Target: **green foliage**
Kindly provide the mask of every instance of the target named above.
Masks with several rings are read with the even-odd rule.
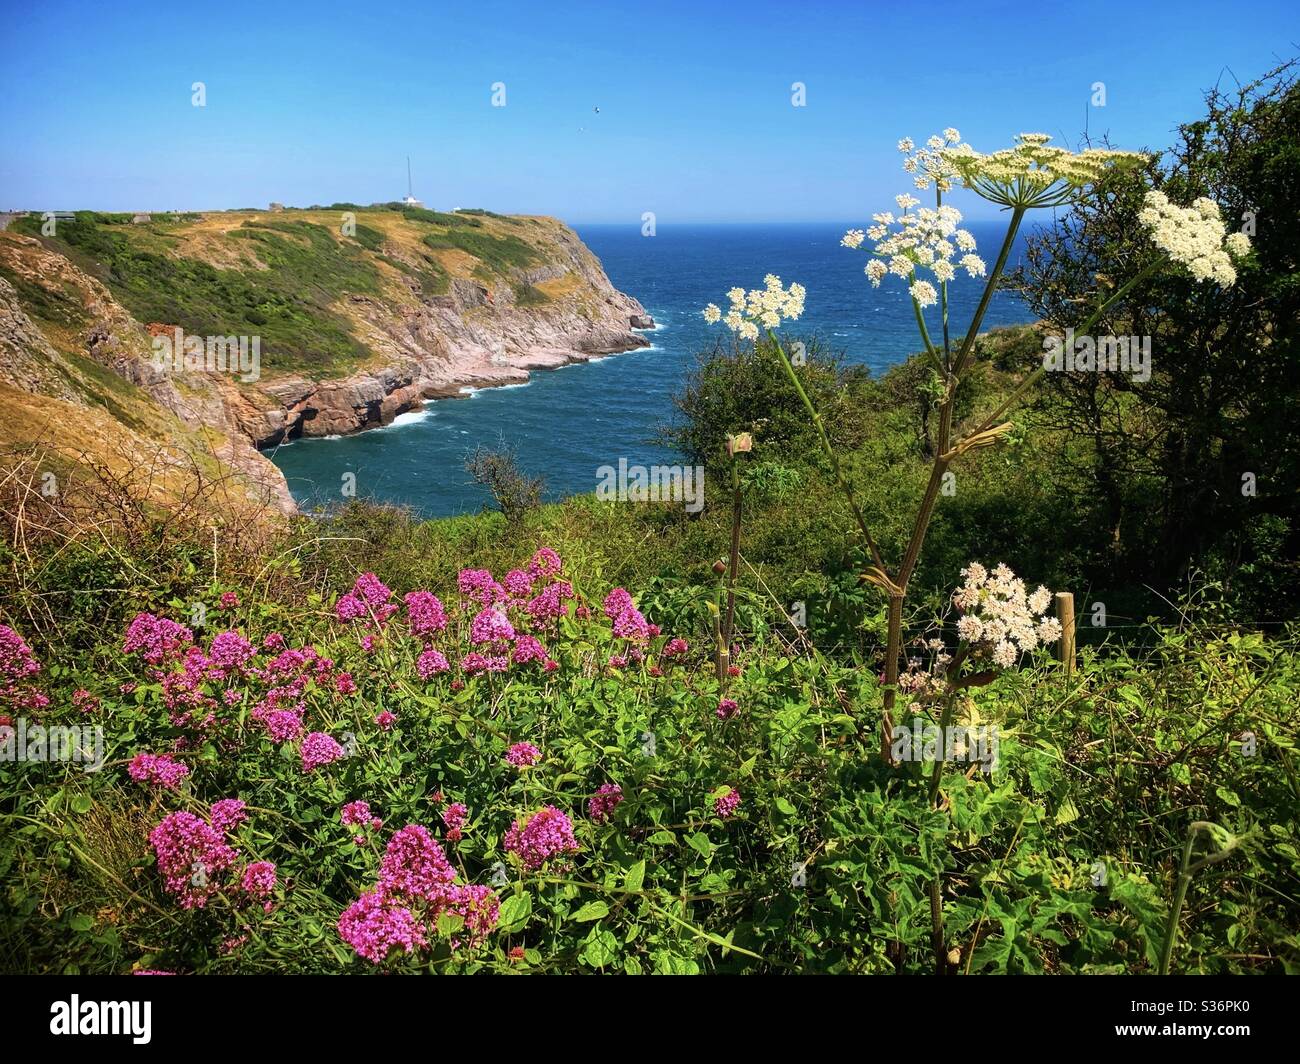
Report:
[[[200,260],[166,254],[166,245],[149,245],[139,234],[78,214],[74,221],[58,224],[52,242],[104,283],[139,321],[178,325],[193,335],[257,335],[262,337],[262,359],[265,370],[300,372],[319,377],[341,374],[369,356],[364,346],[352,335],[348,322],[330,308],[343,293],[377,293],[378,273],[358,248],[338,239],[326,227],[303,221],[280,220],[249,222],[229,235],[252,244],[255,255],[270,269],[218,269]]]
[[[475,482],[489,489],[508,526],[518,525],[540,506],[544,483],[543,479],[528,476],[519,467],[517,456],[508,447],[493,449],[480,446],[466,459],[465,468]]]
[[[62,763],[0,763],[0,952],[8,970],[112,973],[143,967],[190,972],[371,971],[337,936],[338,914],[374,882],[384,839],[404,824],[423,823],[442,839],[465,881],[488,883],[498,862],[506,868],[499,925],[482,946],[451,948],[459,917],[439,924],[433,949],[415,958],[396,952],[380,967],[394,971],[665,972],[921,972],[929,969],[927,881],[941,869],[947,889],[948,941],[960,954],[957,971],[1024,973],[1152,972],[1156,966],[1182,839],[1192,819],[1218,820],[1242,842],[1231,858],[1198,872],[1183,912],[1175,972],[1234,973],[1294,970],[1300,959],[1295,898],[1300,882],[1295,737],[1300,661],[1295,641],[1167,629],[1145,656],[1088,654],[1071,683],[1045,660],[973,694],[972,712],[1003,729],[997,770],[947,773],[944,808],[930,809],[920,764],[886,768],[869,749],[881,693],[870,675],[817,654],[788,653],[762,636],[727,689],[742,711],[725,723],[712,712],[722,691],[698,652],[658,677],[643,667],[612,671],[603,664],[615,647],[598,604],[608,585],[574,575],[576,590],[595,606],[595,621],[566,620],[547,642],[559,670],[474,678],[457,691],[445,676],[421,682],[413,666],[421,645],[394,626],[372,655],[332,615],[333,593],[279,601],[239,586],[240,606],[213,619],[258,639],[272,631],[292,632],[355,677],[359,693],[341,697],[326,683],[306,689],[309,728],[357,736],[356,755],[304,775],[293,743],[277,747],[237,711],[215,736],[180,755],[193,772],[181,792],[150,791],[128,779],[122,764],[136,752],[168,750],[178,734],[146,669],[121,654],[119,632],[102,624],[74,657],[51,664],[43,677],[54,701],[46,723],[81,723],[68,704],[72,688],[86,686],[102,698],[109,764],[100,774]],[[248,802],[250,821],[233,836],[243,861],[273,860],[282,882],[270,912],[219,895],[205,909],[184,911],[163,891],[146,835],[166,812],[234,796]],[[525,871],[503,847],[506,828],[545,802],[574,818],[580,850],[568,863]],[[341,804],[365,799],[386,824],[359,846],[337,816]],[[606,824],[586,815],[585,800],[607,781],[619,784],[625,799]],[[653,585],[639,601],[668,637],[679,616]],[[543,748],[541,764],[521,772],[504,762],[506,747],[524,738]],[[453,800],[470,808],[462,839],[446,840],[439,813]],[[742,798],[735,817],[720,819],[712,803],[733,788]],[[279,552],[272,568],[301,576],[299,560]],[[112,574],[83,571],[63,576],[87,584]],[[390,732],[373,721],[385,709],[398,717]],[[161,607],[184,620],[187,597]],[[207,586],[209,601],[232,586]],[[1243,731],[1259,744],[1245,753]]]
[[[719,455],[728,433],[751,431],[760,449],[807,456],[816,449],[816,437],[802,405],[789,386],[777,354],[765,336],[753,345],[737,344],[728,350],[719,345],[701,354],[682,391],[673,399],[679,417],[660,432],[663,441],[696,462],[707,462]],[[864,369],[842,367],[842,357],[831,352],[818,337],[786,340],[786,347],[802,342],[807,362],[798,371],[805,388],[819,406],[837,444],[850,447],[861,440],[866,426],[862,404],[872,385]]]
[[[1220,204],[1229,231],[1246,228],[1253,247],[1230,288],[1199,282],[1183,271],[1163,271],[1137,285],[1094,333],[1150,337],[1152,376],[1145,384],[1116,373],[1051,373],[1035,421],[1066,430],[1085,446],[1062,451],[1046,472],[1079,495],[1081,506],[1075,520],[1089,568],[1099,582],[1177,583],[1192,565],[1209,570],[1231,588],[1245,616],[1260,620],[1293,616],[1300,596],[1300,498],[1295,489],[1300,470],[1294,398],[1300,388],[1300,259],[1300,222],[1293,204],[1300,180],[1300,85],[1292,62],[1256,82],[1207,95],[1205,118],[1180,126],[1178,142],[1143,173],[1117,180],[1108,195],[1083,202],[1033,242],[1017,285],[1033,310],[1058,331],[1075,320],[1080,299],[1099,277],[1115,288],[1131,279],[1151,254],[1138,216],[1146,187],[1153,185],[1181,205],[1206,196]]]
[[[497,237],[487,233],[461,228],[450,228],[445,233],[429,234],[423,238],[423,243],[434,250],[455,249],[468,253],[481,261],[475,273],[487,279],[505,274],[514,269],[527,267],[541,261],[538,252],[529,244],[515,236]],[[464,225],[463,219],[459,224]]]

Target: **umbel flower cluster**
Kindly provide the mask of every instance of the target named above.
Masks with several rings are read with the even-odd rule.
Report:
[[[945,149],[958,146],[969,150],[969,145],[960,142],[960,132],[949,126],[941,134],[930,137],[923,148],[917,149],[911,138],[903,138],[897,143],[898,150],[906,156],[903,165],[904,171],[912,175],[916,188],[924,190],[934,185],[940,193],[950,191],[954,179],[958,177],[958,172],[945,155]]]
[[[895,199],[901,212],[896,218],[891,211],[873,214],[873,225],[866,230],[849,230],[840,241],[843,246],[856,249],[867,239],[874,241],[873,257],[864,270],[874,287],[878,287],[885,276],[892,274],[909,282],[909,292],[922,308],[937,303],[938,294],[930,281],[917,279],[916,270],[928,270],[940,284],[953,280],[957,268],[964,269],[971,278],[985,276],[986,264],[975,252],[977,242],[968,231],[957,227],[963,216],[956,208],[944,204],[935,209],[919,207],[919,199],[903,193]]]
[[[1021,654],[1057,640],[1061,634],[1060,622],[1046,614],[1052,604],[1052,593],[1042,585],[1029,594],[1025,585],[1006,564],[999,564],[991,573],[978,563],[973,563],[961,572],[966,582],[954,592],[953,603],[961,614],[957,624],[957,635],[975,657],[986,657],[999,667],[1008,668],[1014,665]]]
[[[1200,281],[1211,279],[1225,287],[1233,285],[1238,277],[1232,259],[1242,257],[1250,252],[1250,240],[1245,234],[1238,232],[1227,234],[1219,207],[1213,200],[1203,197],[1196,199],[1190,207],[1184,208],[1172,203],[1165,194],[1157,190],[1146,192],[1144,208],[1139,212],[1139,219],[1150,231],[1153,242],[1174,262],[1187,268],[1194,278]]]
[[[1077,153],[1049,144],[1050,136],[1042,133],[1020,133],[1011,148],[983,155],[965,143],[940,148],[939,153],[964,185],[991,202],[1019,209],[1059,206],[1068,202],[1079,190],[1099,182],[1110,170],[1140,165],[1145,158],[1141,154],[1107,149],[1089,149]]]
[[[714,324],[721,321],[744,340],[757,340],[760,328],[776,329],[783,320],[796,320],[803,314],[806,289],[796,282],[784,289],[779,277],[769,273],[764,279],[764,288],[747,291],[737,286],[727,292],[731,306],[725,315],[716,304],[709,303],[702,314],[707,323]]]

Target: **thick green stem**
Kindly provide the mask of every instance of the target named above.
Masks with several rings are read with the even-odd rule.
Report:
[[[1138,283],[1151,275],[1160,264],[1162,260],[1155,260],[1118,289],[1099,306],[1095,309],[1088,319],[1075,329],[1076,334],[1086,334],[1108,310]],[[1010,396],[969,435],[975,435],[995,425],[1046,372],[1046,366],[1041,366],[1026,377],[1013,391]]]
[[[1239,841],[1218,825],[1210,822],[1196,821],[1190,825],[1187,842],[1183,852],[1161,953],[1159,974],[1164,975],[1169,973],[1173,950],[1176,943],[1180,915],[1194,873],[1201,868],[1224,860],[1237,848]],[[1196,840],[1204,831],[1218,847],[1194,863],[1191,859]]]
[[[971,356],[975,340],[990,301],[999,281],[1025,212],[1025,207],[1015,207],[1001,249],[969,328],[958,351],[953,370],[953,378],[959,378]]]
[[[1196,831],[1189,833],[1183,853],[1161,953],[1159,975],[1169,975],[1169,968],[1176,939],[1179,918],[1192,878],[1189,867],[1192,850],[1196,839]]]

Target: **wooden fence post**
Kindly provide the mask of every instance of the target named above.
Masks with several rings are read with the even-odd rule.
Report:
[[[1058,642],[1058,656],[1063,664],[1067,680],[1072,675],[1075,665],[1075,619],[1073,594],[1068,592],[1058,592],[1055,596],[1055,612],[1061,627],[1061,636]]]

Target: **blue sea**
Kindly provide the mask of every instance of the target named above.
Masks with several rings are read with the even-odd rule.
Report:
[[[581,237],[602,262],[614,286],[640,300],[658,325],[644,333],[652,347],[533,374],[528,384],[478,390],[465,399],[435,400],[381,428],[348,437],[292,441],[270,455],[284,472],[293,495],[304,509],[340,502],[345,473],[354,473],[357,496],[406,505],[428,517],[475,512],[491,502],[486,490],[472,483],[462,464],[477,446],[513,448],[525,473],[544,478],[548,500],[594,491],[601,465],[673,463],[681,459],[651,441],[658,427],[673,417],[673,400],[700,351],[710,348],[726,330],[705,324],[699,312],[707,302],[723,304],[729,287],[759,288],[768,271],[807,287],[805,317],[785,328],[786,334],[817,334],[851,363],[865,364],[878,374],[919,348],[914,314],[904,286],[892,277],[874,290],[863,273],[867,253],[839,246],[848,224],[662,225],[654,237],[644,237],[637,225],[576,226]],[[960,336],[982,292],[982,281],[966,279],[962,272],[949,288],[951,333]],[[985,317],[984,328],[1030,321],[1032,316],[1013,294],[997,293]],[[987,263],[995,258],[1005,230],[1001,222],[967,223]],[[1007,268],[1016,266],[1024,245],[1014,249]],[[933,307],[927,322],[937,338]]]

